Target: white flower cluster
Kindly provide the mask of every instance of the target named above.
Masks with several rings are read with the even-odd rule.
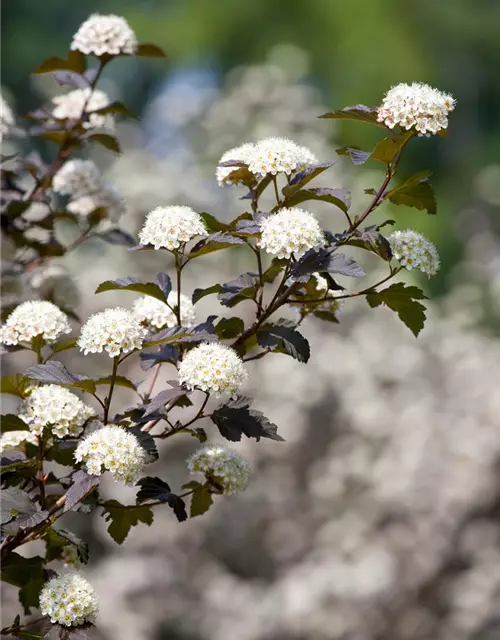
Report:
[[[252,156],[255,146],[253,143],[246,143],[238,147],[229,150],[224,153],[220,159],[220,163],[228,161],[241,162],[248,164]],[[240,184],[240,181],[231,177],[231,175],[241,167],[235,166],[224,167],[218,166],[216,170],[216,176],[219,186],[234,185]]]
[[[408,270],[417,269],[429,277],[435,275],[438,271],[440,267],[440,259],[436,248],[434,244],[421,234],[412,230],[400,230],[392,232],[388,238],[393,255],[400,263],[404,267]]]
[[[115,15],[109,15],[93,14],[80,26],[71,43],[71,50],[77,50],[86,55],[93,54],[98,57],[106,54],[112,56],[122,54],[127,54],[131,55],[135,54],[138,44],[134,31],[130,27],[128,23],[123,17]]]
[[[7,318],[5,323],[0,329],[0,342],[9,345],[16,345],[22,342],[30,342],[36,336],[40,335],[48,342],[54,341],[63,334],[70,333],[71,329],[67,316],[53,303],[46,301],[27,301],[17,306]]]
[[[0,453],[7,449],[16,448],[22,445],[26,442],[36,445],[38,444],[36,434],[35,434],[28,430],[17,430],[3,433],[0,438]]]
[[[248,463],[242,458],[234,450],[222,445],[215,445],[213,446],[206,446],[201,448],[188,458],[187,463],[188,468],[191,473],[203,473],[207,478],[212,480],[220,486],[223,494],[232,494],[243,491],[247,488],[250,478],[250,468]]]
[[[83,426],[88,419],[95,414],[94,409],[84,403],[73,393],[67,389],[53,384],[35,387],[25,401],[20,418],[28,424],[30,430],[37,435],[42,435],[43,431],[47,429],[54,435],[60,438],[67,436],[78,436],[81,432]]]
[[[2,140],[3,136],[8,135],[15,124],[15,120],[13,112],[10,107],[1,94],[0,95],[0,141]]]
[[[214,393],[216,397],[226,394],[236,396],[248,378],[248,374],[241,359],[233,349],[217,343],[203,343],[187,353],[179,365],[178,374],[179,382],[186,385],[191,390],[197,388],[207,392]]]
[[[143,296],[139,298],[134,302],[132,311],[139,321],[146,323],[160,329],[164,327],[172,327],[177,326],[177,318],[173,310],[177,304],[177,291],[171,291],[167,298],[168,305],[164,303],[156,298],[149,296]],[[191,326],[195,324],[195,308],[190,299],[181,293],[180,308],[180,313],[181,325],[187,327]]]
[[[261,225],[261,239],[260,244],[268,253],[276,255],[280,258],[288,258],[293,254],[296,258],[302,256],[307,250],[324,245],[324,235],[315,216],[309,212],[294,206],[293,208],[284,208],[264,220]]]
[[[123,308],[118,307],[104,310],[90,316],[83,326],[78,341],[78,345],[85,355],[89,353],[100,353],[105,349],[111,358],[123,353],[127,353],[135,349],[140,349],[148,331],[143,327],[133,313]]]
[[[426,84],[414,82],[410,85],[405,83],[399,84],[391,88],[386,94],[381,105],[378,110],[377,120],[392,129],[394,126],[398,125],[407,130],[414,129],[421,135],[428,136],[448,127],[448,114],[455,108],[455,101],[452,96],[436,89]]]
[[[77,198],[99,190],[101,183],[101,175],[99,170],[93,161],[89,160],[74,159],[67,161],[55,175],[53,179],[52,187],[57,193]]]
[[[145,452],[135,435],[118,426],[103,426],[102,428],[94,432],[79,443],[75,452],[75,458],[77,462],[84,462],[88,473],[99,476],[105,471],[110,471],[115,481],[120,481],[132,486],[138,479],[145,465]]]
[[[248,155],[248,167],[250,172],[256,175],[263,177],[269,174],[275,175],[281,172],[285,173],[289,175],[293,172],[302,170],[308,166],[313,165],[317,163],[317,159],[314,155],[308,148],[301,146],[286,138],[272,137],[257,142],[252,150]]]
[[[51,622],[67,626],[77,626],[89,622],[94,622],[99,608],[98,598],[94,589],[88,581],[77,573],[70,573],[50,579],[42,588],[39,602],[41,613],[49,617]]]
[[[165,207],[158,207],[149,213],[139,236],[140,243],[144,245],[152,244],[156,250],[163,248],[170,250],[176,249],[196,236],[201,235],[206,235],[207,231],[206,227],[201,216],[188,206],[169,206]]]
[[[86,129],[101,128],[114,130],[114,117],[110,114],[91,113],[105,107],[111,102],[107,94],[97,89],[85,88],[83,89],[77,89],[65,94],[54,97],[52,101],[55,106],[52,110],[52,116],[57,119],[62,119],[79,120],[85,111],[88,115],[88,119],[82,124]]]

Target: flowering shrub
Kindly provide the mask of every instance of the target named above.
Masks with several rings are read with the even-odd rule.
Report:
[[[244,144],[223,154],[215,175],[220,186],[240,188],[248,209],[228,223],[186,206],[160,206],[148,213],[137,241],[116,224],[125,206],[119,192],[104,182],[93,162],[71,157],[93,143],[119,154],[120,145],[113,133],[115,117],[131,117],[128,109],[96,88],[103,69],[117,56],[163,56],[155,45],[139,44],[129,25],[121,17],[93,15],[78,29],[66,59],[49,58],[34,73],[52,73],[59,84],[73,90],[52,100],[52,106],[30,113],[27,134],[53,141],[59,149],[48,166],[37,154],[3,158],[2,232],[14,248],[10,273],[29,272],[32,280],[51,272],[51,258],[64,255],[90,238],[122,246],[124,251],[162,251],[166,267],[152,282],[129,276],[101,283],[95,292],[132,291],[141,294],[130,309],[118,307],[96,312],[82,324],[78,337],[67,337],[75,312],[49,300],[18,301],[6,310],[0,338],[6,352],[22,349],[33,352],[36,362],[23,373],[3,376],[1,391],[22,401],[18,413],[4,414],[1,444],[3,493],[2,534],[3,580],[17,587],[26,614],[38,606],[54,638],[91,635],[99,598],[85,578],[73,573],[56,576],[48,564],[57,560],[65,566],[88,559],[86,543],[57,523],[67,511],[100,512],[109,524],[108,531],[115,541],[122,544],[132,526],[153,521],[153,508],[167,506],[180,522],[207,512],[215,496],[243,491],[250,481],[250,467],[234,448],[206,443],[215,431],[234,444],[243,437],[281,441],[277,426],[252,406],[252,399],[242,394],[251,372],[246,363],[273,354],[284,354],[306,364],[311,348],[298,328],[310,316],[337,323],[339,307],[349,298],[364,297],[370,307],[388,306],[417,337],[425,322],[424,293],[417,287],[391,281],[404,269],[418,269],[430,277],[440,268],[435,245],[413,230],[384,232],[393,220],[368,225],[368,217],[387,201],[436,214],[436,200],[425,171],[392,185],[402,153],[415,136],[445,133],[454,99],[423,84],[399,85],[387,93],[381,107],[352,106],[326,114],[323,118],[355,120],[379,127],[386,135],[371,152],[348,146],[336,151],[359,166],[371,159],[386,166],[381,187],[365,191],[370,199],[364,210],[352,212],[350,194],[344,189],[312,186],[334,164],[331,160],[320,162],[310,150],[286,138],[274,137]],[[183,273],[195,259],[235,247],[250,253],[256,267],[232,280],[187,292],[183,286]],[[146,466],[158,458],[156,442],[185,433],[205,444],[186,461],[186,470],[202,480],[188,480],[177,492],[162,478],[142,475]],[[59,358],[74,348],[86,355],[106,352],[110,367],[92,378],[69,370]],[[196,318],[196,303],[206,296],[214,296],[228,310],[248,301],[254,305],[254,317],[247,323],[240,316]],[[109,472],[115,481],[138,487],[135,504],[125,504],[99,496],[100,477]],[[345,220],[345,230],[338,234],[322,228],[314,215],[303,206],[312,200],[324,203]],[[375,283],[347,252],[353,247],[370,252],[386,265],[387,273]],[[62,218],[80,230],[75,240],[63,245],[56,237],[54,224]],[[145,373],[144,380],[132,382],[119,371],[129,357],[137,357]],[[138,399],[133,407],[118,407],[113,394],[118,385],[135,391]],[[26,558],[16,551],[33,539],[45,541],[45,555]],[[17,619],[2,633],[33,638],[42,637]],[[13,114],[2,105],[2,136],[18,135]],[[176,369],[168,389],[154,393],[160,372]],[[276,204],[263,211],[260,204],[264,191],[273,195]],[[48,205],[44,217],[29,215],[37,205]],[[368,285],[348,287],[342,277],[353,282],[367,277]],[[57,462],[65,471],[47,471],[48,462]],[[174,421],[173,410],[189,416]],[[291,309],[294,320],[279,316]],[[97,66],[89,66],[88,55],[97,59]]]

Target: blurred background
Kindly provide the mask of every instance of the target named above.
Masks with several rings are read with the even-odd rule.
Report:
[[[406,2],[400,0],[302,1],[88,0],[84,3],[16,1],[2,3],[2,92],[18,117],[62,91],[49,77],[28,75],[45,57],[65,55],[73,34],[90,12],[117,13],[126,17],[141,42],[155,42],[167,52],[167,60],[121,58],[107,68],[100,86],[141,118],[117,125],[124,152],[120,157],[94,149],[91,155],[127,202],[123,226],[135,236],[149,210],[160,204],[186,204],[229,220],[246,209],[237,189],[219,189],[214,177],[216,163],[225,149],[269,135],[284,135],[310,147],[321,161],[339,161],[321,177],[325,185],[352,189],[354,212],[364,205],[363,189],[380,185],[383,175],[376,162],[355,168],[334,152],[346,143],[370,150],[380,132],[366,125],[319,120],[321,113],[355,103],[377,105],[391,84],[420,80],[454,95],[459,104],[450,117],[448,139],[418,139],[405,154],[398,175],[431,168],[439,215],[385,205],[378,219],[395,218],[398,228],[412,227],[426,234],[439,248],[443,269],[430,281],[410,275],[431,296],[427,325],[418,340],[386,310],[371,311],[362,300],[345,303],[338,326],[307,320],[303,332],[311,343],[312,357],[307,367],[278,354],[251,364],[251,388],[257,407],[278,425],[286,444],[243,442],[235,445],[252,463],[255,479],[246,494],[219,501],[208,516],[179,525],[168,512],[156,512],[153,527],[136,527],[121,548],[112,543],[98,514],[91,522],[74,513],[72,524],[90,538],[91,559],[87,572],[100,593],[102,638],[161,640],[494,640],[500,639],[500,162],[499,3],[494,1]],[[171,266],[151,251],[132,255],[123,248],[90,241],[68,256],[29,295],[41,295],[48,282],[83,318],[107,306],[132,304],[133,294],[91,294],[102,280],[129,275],[148,276]],[[209,286],[225,275],[228,280],[252,266],[238,249],[204,258],[188,272],[187,287]],[[179,486],[186,481],[184,459],[197,446],[185,435],[161,451],[161,461],[147,471]],[[71,369],[83,374],[109,367],[106,358],[72,356]],[[310,205],[327,228],[342,229],[329,208]],[[124,501],[133,500],[133,492],[105,482],[104,491]],[[224,310],[207,297],[198,305],[200,321],[208,311],[224,315]],[[30,361],[17,356],[6,365],[19,370]],[[128,376],[139,380],[143,372],[133,363]],[[39,148],[48,161],[55,150],[48,144]],[[14,611],[15,601],[7,591],[5,605]],[[120,398],[124,404],[134,401],[124,393]]]

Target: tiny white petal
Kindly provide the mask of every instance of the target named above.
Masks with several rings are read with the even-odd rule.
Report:
[[[196,236],[202,235],[207,235],[207,230],[203,220],[199,214],[189,207],[185,206],[169,206],[165,207],[158,207],[149,213],[146,218],[144,225],[139,235],[140,243],[144,245],[152,244],[155,249],[165,248],[169,250],[175,249],[184,244]]]
[[[86,55],[93,54],[97,56],[101,56],[105,54],[112,55],[127,54],[131,55],[135,54],[138,44],[134,31],[130,27],[128,23],[123,17],[115,15],[109,15],[93,14],[80,26],[71,43],[71,50],[76,50],[80,51]]]
[[[278,213],[271,215],[262,222],[261,229],[261,246],[269,253],[282,258],[289,258],[292,254],[296,257],[301,257],[307,250],[324,245],[324,235],[315,216],[309,212],[299,208],[282,208]]]
[[[105,349],[112,358],[122,353],[127,353],[135,349],[140,349],[148,331],[142,326],[138,318],[131,312],[123,308],[118,307],[105,310],[90,316],[83,326],[78,341],[78,345],[84,354],[93,353],[100,353]]]
[[[94,623],[99,609],[99,603],[97,595],[93,587],[87,580],[77,573],[69,573],[50,579],[43,587],[40,593],[39,606],[42,614],[50,618],[51,623],[58,623],[65,626],[78,626],[88,622]]]
[[[435,275],[438,271],[440,267],[440,259],[435,245],[424,236],[416,231],[410,230],[397,230],[390,234],[388,238],[394,258],[398,260],[402,266],[409,270],[416,268],[429,277]]]
[[[46,341],[51,342],[56,340],[63,334],[71,332],[68,316],[52,303],[47,301],[27,301],[17,306],[7,318],[4,324],[0,329],[0,342],[9,345],[16,345],[20,342],[29,342],[36,336],[41,335]]]

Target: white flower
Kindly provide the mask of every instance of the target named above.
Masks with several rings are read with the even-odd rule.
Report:
[[[248,376],[242,360],[233,349],[217,343],[203,343],[187,353],[179,365],[178,376],[180,383],[185,385],[191,390],[197,388],[207,392],[213,393],[218,397],[225,393],[235,397],[241,389]]]
[[[276,255],[280,258],[289,258],[293,253],[296,258],[302,256],[307,250],[324,245],[324,235],[315,216],[309,212],[298,207],[282,209],[277,213],[266,218],[261,225],[261,245],[268,253]]]
[[[248,487],[250,476],[250,468],[248,463],[235,451],[223,445],[216,445],[212,446],[206,446],[201,448],[188,458],[187,463],[189,471],[193,474],[198,472],[204,474],[208,479],[212,480],[221,487],[222,493],[227,494],[232,494],[243,491]]]
[[[381,105],[378,110],[377,120],[392,129],[394,126],[398,125],[407,130],[414,129],[421,135],[428,136],[448,127],[448,113],[455,108],[455,101],[452,96],[423,83],[414,82],[410,85],[405,83],[394,86],[386,94]]]
[[[58,172],[54,175],[52,186],[55,192],[73,197],[77,197],[84,196],[99,190],[102,184],[100,171],[93,161],[87,160],[76,159],[66,162]]]
[[[19,430],[15,431],[11,431],[3,433],[0,438],[0,453],[7,449],[16,448],[22,445],[26,442],[36,445],[38,444],[37,438],[35,434],[28,430]]]
[[[0,140],[6,135],[8,135],[15,124],[15,120],[13,112],[9,105],[0,93]]]
[[[77,198],[68,203],[67,208],[71,213],[85,217],[90,215],[96,208],[102,208],[107,210],[107,218],[112,221],[116,222],[125,212],[126,208],[125,202],[116,188],[108,184],[101,184],[100,188],[94,192]]]
[[[16,345],[20,342],[30,342],[36,336],[40,335],[48,342],[54,341],[63,334],[71,332],[68,317],[55,305],[47,301],[27,301],[17,306],[7,318],[6,322],[0,329],[0,342],[9,345]]]
[[[94,409],[81,401],[74,393],[63,387],[52,384],[35,387],[26,399],[19,417],[28,424],[29,429],[36,435],[42,435],[44,430],[48,430],[54,435],[60,438],[67,436],[77,436],[81,433],[83,426],[88,419],[95,414]]]
[[[440,259],[435,245],[424,236],[419,233],[412,230],[398,231],[392,232],[388,238],[394,258],[398,260],[402,266],[408,270],[417,269],[429,277],[436,274],[440,267]]]
[[[239,161],[245,163],[249,162],[251,155],[254,151],[255,147],[254,143],[245,143],[245,144],[227,151],[223,154],[219,162],[234,161]],[[241,181],[231,178],[231,174],[232,174],[241,168],[237,166],[222,167],[218,166],[216,170],[216,176],[219,186],[221,186],[241,184]]]
[[[72,567],[77,567],[82,564],[81,560],[78,554],[77,548],[73,545],[66,545],[62,550],[61,556],[61,560],[65,568]]]
[[[295,171],[303,170],[306,167],[317,163],[317,159],[311,151],[305,147],[301,146],[286,138],[272,137],[260,141],[255,144],[253,149],[248,156],[248,167],[250,172],[263,177],[268,174],[275,175],[280,172],[284,172],[288,175]]]
[[[77,626],[89,622],[94,622],[99,608],[98,598],[94,589],[88,581],[77,573],[69,573],[51,579],[42,588],[39,602],[41,613],[49,617],[51,622],[67,626]]]
[[[83,125],[87,129],[97,128],[114,129],[114,119],[112,115],[106,114],[90,113],[110,104],[110,100],[107,94],[97,89],[86,88],[82,89],[77,89],[70,92],[53,98],[52,101],[55,105],[52,111],[53,118],[60,119],[80,120],[84,112],[89,115]]]
[[[71,43],[71,50],[77,50],[86,55],[93,54],[98,57],[105,54],[112,55],[127,54],[131,55],[135,54],[138,44],[134,31],[130,27],[127,21],[122,17],[115,15],[109,15],[93,14],[80,26]]]
[[[176,249],[196,236],[207,234],[207,230],[201,216],[188,206],[168,206],[166,207],[158,207],[152,211],[147,215],[145,223],[139,235],[140,243],[144,245],[152,244],[156,250],[162,248],[170,250]]]
[[[105,471],[110,471],[115,481],[121,481],[129,485],[136,483],[145,465],[145,452],[135,435],[118,426],[103,426],[102,428],[92,433],[79,443],[75,452],[75,458],[77,462],[84,462],[88,473],[99,476]]]
[[[140,349],[148,331],[142,326],[137,318],[129,311],[123,308],[118,307],[107,309],[92,315],[82,327],[78,345],[85,355],[89,353],[100,353],[105,349],[111,358],[123,353],[127,353],[135,349]]]
[[[327,291],[329,287],[327,279],[319,274],[320,273],[314,273],[313,275],[316,281],[316,290],[321,291]]]
[[[137,299],[133,305],[133,312],[140,322],[145,322],[159,329],[166,327],[172,327],[177,326],[177,318],[173,310],[177,304],[177,291],[171,291],[167,299],[168,305],[153,297],[149,296],[143,296]],[[180,310],[181,308],[181,325],[186,327],[194,325],[195,321],[195,308],[190,299],[181,293]]]

